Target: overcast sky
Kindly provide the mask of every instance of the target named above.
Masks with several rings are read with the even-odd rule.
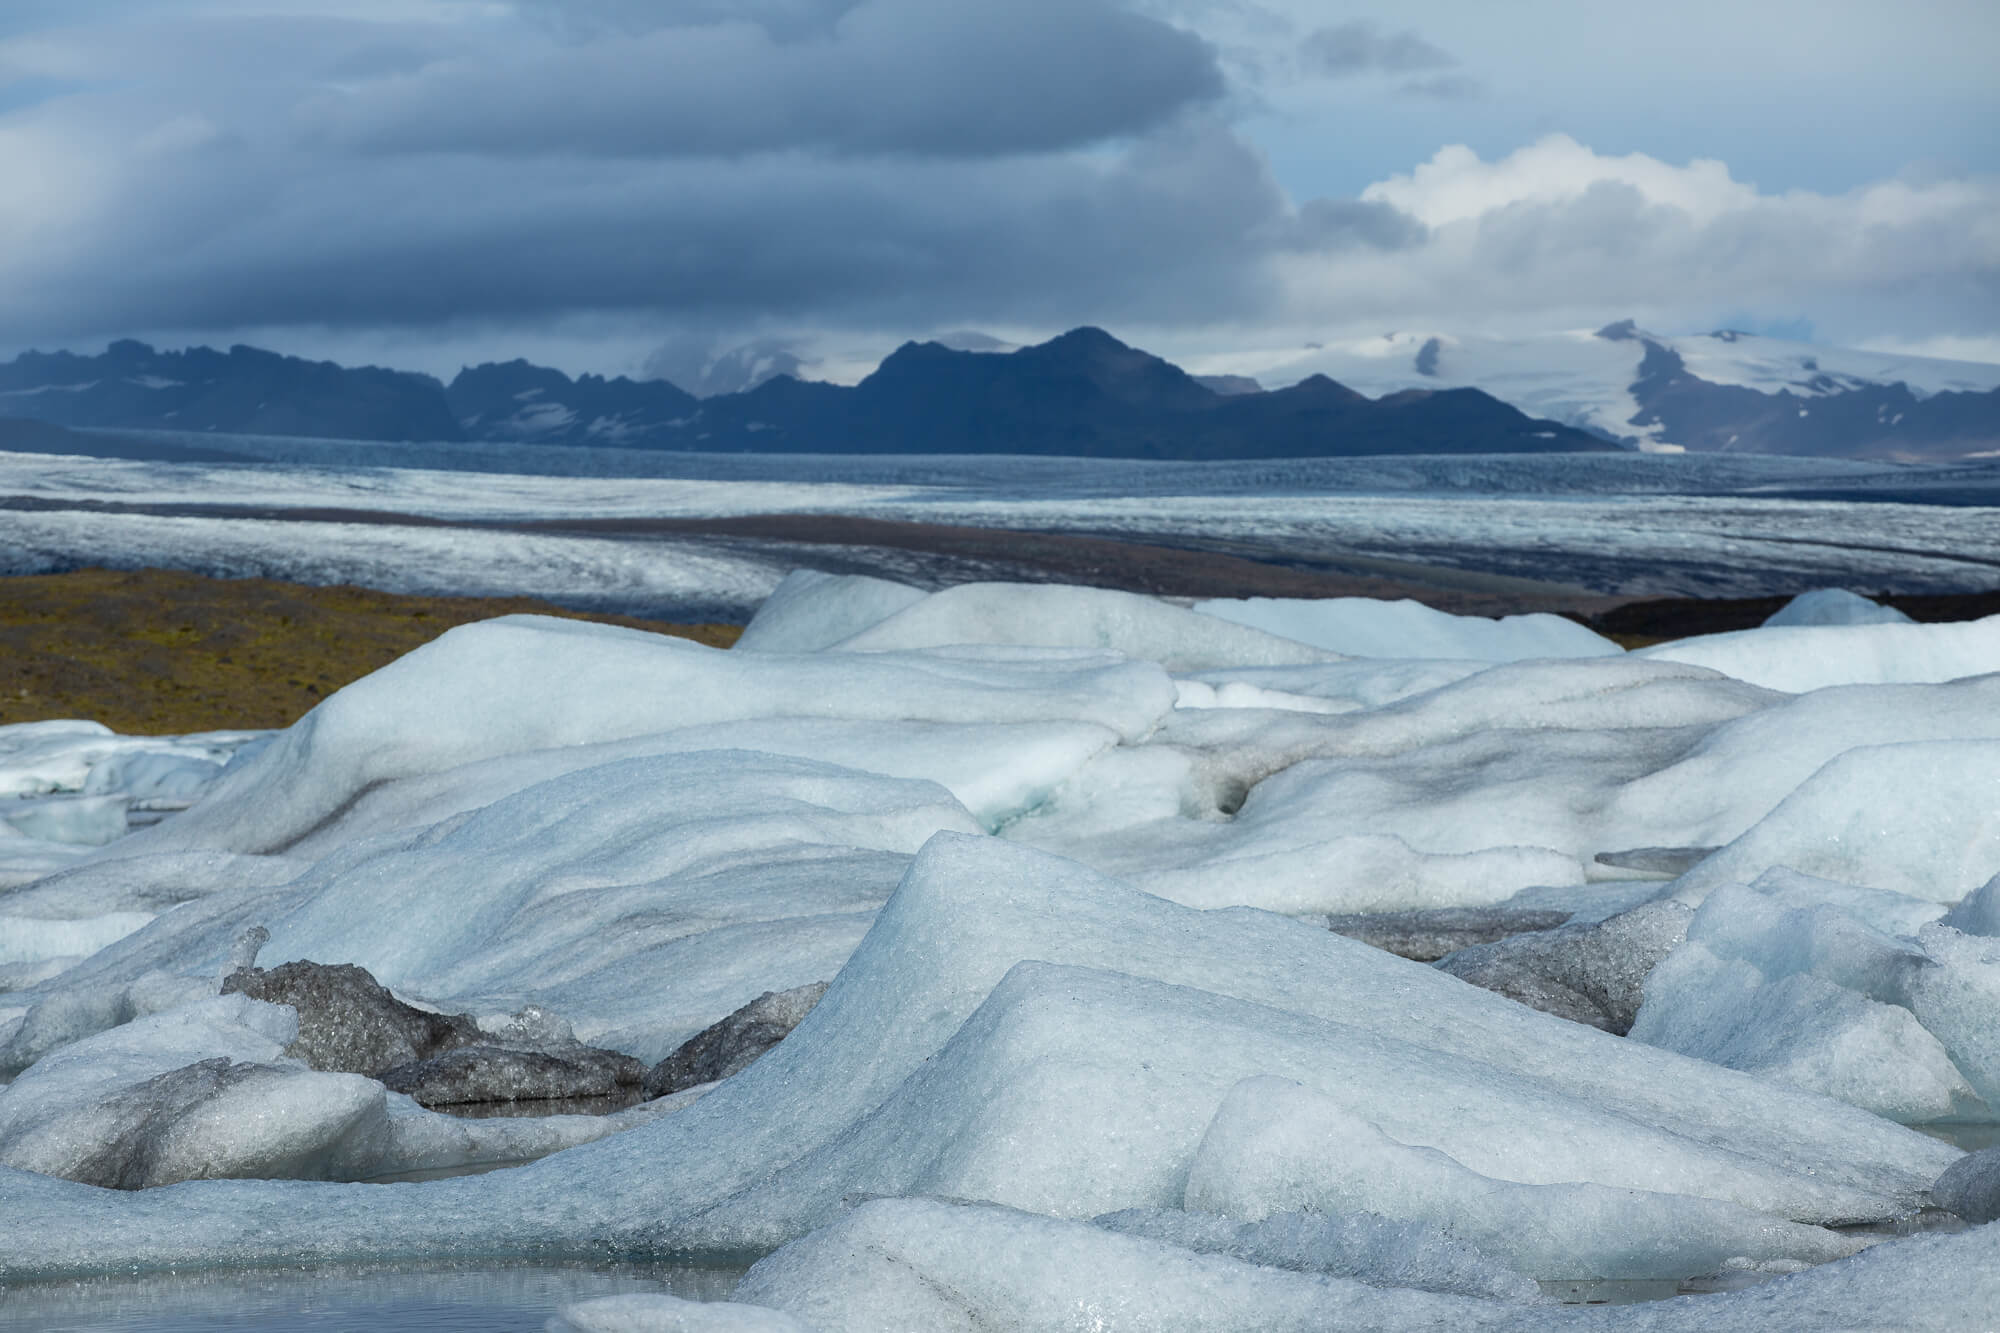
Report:
[[[1391,329],[1499,333],[1593,326],[1628,316],[1666,333],[1729,326],[2000,360],[2000,7],[1991,0],[1519,0],[1340,5],[1299,0],[0,0],[0,355],[28,346],[94,349],[112,337],[261,344],[278,350],[451,373],[463,361],[522,355],[577,371],[671,370],[750,339],[784,341],[826,373],[849,377],[903,338],[969,328],[1026,341],[1089,322],[1185,362]]]

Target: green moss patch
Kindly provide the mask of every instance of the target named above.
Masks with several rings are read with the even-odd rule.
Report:
[[[741,631],[734,625],[685,625],[575,612],[536,599],[403,596],[350,586],[317,587],[254,579],[215,579],[177,571],[88,569],[62,574],[0,578],[0,724],[67,718],[92,718],[126,734],[171,734],[206,730],[287,726],[328,694],[459,625],[506,614],[533,613],[623,625],[727,648]]]

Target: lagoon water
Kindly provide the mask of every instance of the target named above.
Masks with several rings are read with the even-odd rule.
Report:
[[[302,1333],[449,1333],[454,1330],[539,1333],[562,1307],[587,1299],[629,1293],[668,1293],[688,1299],[723,1300],[744,1270],[643,1263],[600,1265],[525,1265],[518,1264],[404,1267],[356,1265],[166,1273],[27,1283],[0,1287],[0,1328],[105,1333],[257,1333],[298,1330]]]

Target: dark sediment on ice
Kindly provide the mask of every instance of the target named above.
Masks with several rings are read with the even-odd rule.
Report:
[[[1398,956],[1429,963],[1459,950],[1528,932],[1549,930],[1564,924],[1571,915],[1568,911],[1498,907],[1461,907],[1327,916],[1327,926],[1333,933],[1352,938]]]
[[[828,983],[819,982],[781,992],[767,992],[694,1036],[646,1074],[645,1085],[647,1097],[656,1097],[729,1077],[752,1063],[787,1036],[821,999]]]
[[[1643,984],[1655,965],[1685,939],[1692,909],[1675,902],[1650,902],[1599,922],[1566,925],[1466,948],[1436,961],[1440,970],[1543,1011],[1621,1035],[1630,1030],[1643,997]]]

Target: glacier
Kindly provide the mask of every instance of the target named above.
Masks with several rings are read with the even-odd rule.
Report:
[[[1097,589],[984,581],[945,590],[813,572],[789,574],[731,651],[580,622],[516,616],[462,627],[334,694],[285,731],[142,739],[75,722],[0,729],[0,1179],[0,1284],[274,1265],[581,1262],[670,1257],[748,1270],[723,1304],[634,1291],[568,1307],[569,1329],[1215,1327],[1736,1328],[1897,1324],[1978,1328],[1999,1302],[1989,1164],[1964,1152],[2000,1127],[2000,619],[1950,627],[1831,618],[1627,653],[1581,630],[1332,603],[1195,606]],[[708,1083],[601,1115],[543,1106],[511,1120],[445,1116],[365,1075],[311,1067],[293,1007],[220,991],[245,960],[363,967],[402,1001],[495,1034],[557,1033],[652,1064],[770,992],[824,993],[763,1056]],[[1538,927],[1427,965],[1330,931],[1330,918],[1490,912]],[[1635,1283],[1669,1299],[1612,1308],[1556,1304],[1566,1285]],[[1602,1025],[1538,1008],[1527,973],[1610,1005]],[[95,799],[97,814],[32,815]]]

